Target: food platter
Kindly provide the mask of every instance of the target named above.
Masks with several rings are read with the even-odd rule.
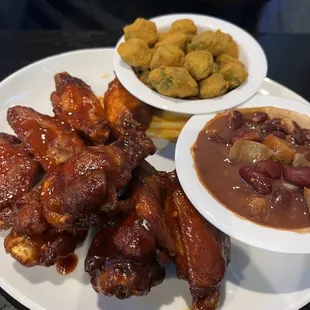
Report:
[[[88,276],[84,271],[83,261],[87,251],[91,236],[85,242],[77,251],[79,262],[74,272],[66,276],[62,276],[57,273],[54,267],[49,268],[35,267],[28,270],[14,262],[10,256],[6,255],[1,245],[0,251],[1,261],[0,286],[11,295],[30,309],[40,310],[65,309],[71,310],[86,309],[96,309],[117,310],[125,308],[139,310],[149,309],[171,310],[188,309],[191,303],[191,298],[186,281],[177,280],[173,266],[168,267],[167,277],[163,284],[153,289],[148,296],[121,301],[116,299],[97,295],[93,290],[89,282]],[[310,301],[310,276],[308,272],[310,268],[310,258],[305,255],[285,255],[261,250],[233,241],[231,263],[228,268],[222,288],[223,292],[223,301],[220,309],[231,310],[250,308],[255,310],[268,309],[290,310],[299,309]],[[64,54],[46,59],[25,68],[6,79],[0,86],[2,102],[0,118],[1,131],[12,132],[6,122],[6,110],[10,107],[18,104],[33,107],[40,112],[50,114],[52,111],[49,96],[53,89],[53,77],[55,73],[65,70],[81,78],[91,85],[98,96],[103,96],[108,84],[113,78],[113,68],[112,61],[114,49],[95,49],[78,51]],[[152,158],[152,164],[158,169],[170,171],[174,168],[174,144],[168,143],[157,155]],[[305,101],[289,90],[267,79],[260,92],[264,94],[271,94],[285,97],[299,101]],[[6,233],[1,232],[0,237],[1,244]]]
[[[197,26],[199,31],[221,29],[222,31],[230,34],[239,46],[240,54],[239,60],[247,67],[249,75],[248,80],[240,86],[232,91],[222,96],[213,99],[197,100],[185,100],[167,97],[159,94],[151,90],[147,87],[138,79],[130,66],[123,62],[119,54],[115,51],[114,60],[114,64],[115,72],[121,82],[129,92],[141,100],[157,108],[177,113],[192,114],[199,114],[210,113],[231,108],[247,100],[255,94],[260,87],[267,73],[267,62],[265,54],[260,46],[253,37],[239,27],[219,19],[207,16],[191,14],[174,14],[153,18],[152,20],[160,31],[167,31],[172,22],[179,19],[192,19]],[[119,46],[124,40],[123,36],[116,45]]]

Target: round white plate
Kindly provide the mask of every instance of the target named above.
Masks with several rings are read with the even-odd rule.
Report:
[[[215,114],[193,116],[184,127],[178,139],[175,158],[177,173],[181,184],[185,192],[193,204],[204,217],[215,226],[222,231],[233,238],[249,245],[272,251],[286,253],[310,253],[310,233],[306,233],[302,234],[291,231],[278,230],[262,226],[241,218],[214,199],[211,195],[200,182],[194,167],[194,162],[191,153],[191,148],[195,142],[199,133],[203,128],[207,122],[213,118]],[[302,103],[278,97],[257,95],[240,106],[245,108],[252,107],[262,107],[269,106],[293,110],[305,114],[310,115],[310,107],[308,103]]]
[[[173,14],[150,19],[155,22],[159,31],[167,31],[173,21],[180,19],[192,19],[198,27],[198,31],[222,29],[222,31],[230,34],[239,46],[239,59],[246,65],[249,75],[248,80],[236,89],[222,96],[213,99],[195,100],[185,100],[163,96],[144,85],[136,76],[131,67],[124,62],[115,50],[114,63],[115,72],[117,76],[126,89],[139,99],[157,108],[174,112],[186,114],[204,114],[224,110],[238,105],[247,100],[257,92],[261,86],[267,73],[267,61],[264,52],[256,40],[250,35],[239,27],[225,21],[215,18],[207,16],[191,14]],[[125,41],[123,36],[117,44],[117,46]]]
[[[0,232],[0,258],[1,262],[0,281],[0,286],[16,299],[32,310],[53,310],[57,309],[74,310],[119,310],[123,309],[134,310],[187,310],[191,303],[191,299],[186,281],[177,280],[173,264],[167,268],[167,278],[161,285],[153,289],[148,296],[121,301],[96,294],[89,283],[88,275],[83,271],[83,262],[90,243],[90,238],[76,251],[79,258],[79,263],[75,271],[67,276],[60,276],[53,267],[48,268],[38,267],[27,269],[14,262],[10,256],[5,254],[2,243],[7,232]],[[228,268],[225,280],[222,287],[223,301],[220,309],[231,310],[249,309],[254,310],[297,310],[305,304],[310,301],[310,261],[309,256],[301,255],[282,255],[257,249],[232,241],[232,261]],[[70,73],[81,78],[91,85],[97,95],[102,96],[107,89],[108,84],[113,78],[113,49],[95,49],[78,51],[49,58],[29,66],[14,74],[0,84],[1,111],[0,118],[0,131],[12,132],[6,121],[6,110],[11,106],[19,104],[32,107],[43,113],[53,114],[49,97],[54,88],[53,77],[55,73],[66,70]],[[159,169],[168,170],[174,169],[174,145],[170,144],[165,150],[150,158],[150,162]],[[286,89],[271,82],[265,85],[262,90],[292,98],[298,99],[297,95]]]

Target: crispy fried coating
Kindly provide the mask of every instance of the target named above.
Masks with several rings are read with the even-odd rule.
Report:
[[[148,46],[146,42],[138,38],[133,38],[122,43],[118,46],[117,50],[119,54],[124,61],[125,62],[132,67],[143,70],[145,70],[149,68],[152,58],[153,54],[151,50]]]
[[[147,71],[142,71],[142,72],[137,74],[140,81],[144,84],[151,89],[155,89],[154,88],[150,82],[149,80],[149,76],[150,70],[145,70]]]
[[[230,41],[224,49],[223,52],[224,53],[232,57],[237,58],[238,58],[239,52],[237,43],[234,41]]]
[[[168,179],[166,207],[165,212],[167,223],[175,243],[176,249],[175,263],[178,277],[188,281],[193,299],[193,309],[207,309],[213,310],[217,309],[220,299],[219,288],[224,276],[226,267],[229,261],[230,245],[230,239],[206,221],[194,208],[184,193],[179,183],[175,172],[171,172]]]
[[[49,229],[41,235],[33,236],[32,237],[20,234],[12,230],[4,240],[4,245],[6,252],[12,256],[17,261],[21,264],[27,267],[32,267],[38,265],[48,267],[53,265],[60,259],[68,256],[73,253],[78,243],[85,239],[87,232],[80,232],[77,236],[66,231],[60,232],[54,229]]]
[[[158,68],[162,66],[181,67],[183,65],[184,59],[184,54],[183,50],[182,50],[176,46],[171,46],[167,45],[169,46],[160,46],[155,52],[153,56],[152,60],[150,64],[150,68],[153,69]]]
[[[184,33],[180,32],[172,32],[174,33],[170,33],[163,37],[162,40],[155,45],[155,48],[159,48],[161,46],[175,46],[179,48],[184,51],[186,50],[187,44],[190,39],[190,36]]]
[[[158,37],[157,36],[157,30],[156,25],[154,22],[146,20],[142,18],[137,18],[134,22],[134,23],[125,27],[124,28],[125,40],[127,41],[133,38],[138,38],[144,41],[150,46],[154,45],[156,42]]]
[[[39,171],[39,164],[33,160],[28,152],[24,150],[21,144],[18,144],[19,140],[13,136],[5,134],[0,134],[0,230],[8,229],[12,224],[13,218],[15,213],[12,209],[13,204],[24,194],[28,192],[35,185]]]
[[[197,81],[201,80],[207,77],[211,74],[213,67],[213,56],[207,51],[194,51],[187,54],[184,61],[184,68],[187,69],[191,76]]]
[[[59,122],[58,120],[46,115],[40,114],[31,108],[19,106],[15,106],[8,109],[7,116],[8,122],[15,132],[18,137],[22,142],[24,146],[34,157],[41,165],[45,171],[48,171],[69,158],[74,154],[78,153],[84,146],[84,144],[80,137],[68,127]]]
[[[91,87],[81,80],[71,76],[66,71],[55,75],[54,79],[55,79],[56,90],[51,95],[51,99],[56,117],[66,124],[68,124],[84,137],[89,140],[96,143],[104,143],[109,136],[109,130],[108,128],[104,110],[99,101],[91,89]]]
[[[212,54],[215,57],[221,54],[222,53],[227,52],[228,48],[226,47],[233,42],[232,38],[229,34],[221,32],[221,30],[213,31],[209,30],[200,33],[196,35],[192,38],[191,42],[188,46],[188,51],[202,50],[206,50]]]
[[[215,60],[218,65],[221,65],[233,62],[238,63],[242,65],[242,63],[237,59],[227,54],[223,53],[216,57],[216,60]]]
[[[148,127],[151,122],[152,118],[153,112],[152,108],[139,100],[135,97],[130,94],[122,85],[116,77],[109,85],[108,89],[104,97],[104,103],[106,115],[113,135],[116,138],[123,136],[127,131],[132,129],[145,131]]]
[[[170,67],[162,66],[162,67],[152,70],[149,75],[149,79],[154,88],[161,94],[167,96],[171,97],[184,98],[198,95],[198,84],[191,76],[185,68],[175,67]]]
[[[177,20],[172,23],[170,28],[170,32],[181,32],[187,34],[194,34],[197,32],[197,28],[193,21],[190,19],[179,19],[181,20]]]
[[[240,62],[232,62],[228,63],[223,63],[219,65],[219,72],[229,84],[229,89],[233,89],[245,82],[248,77],[248,74],[244,65]]]
[[[229,83],[225,81],[225,80],[221,74],[217,73],[214,73],[207,78],[200,81],[199,86],[199,97],[202,99],[207,99],[217,97],[222,95],[226,93],[228,89]]]

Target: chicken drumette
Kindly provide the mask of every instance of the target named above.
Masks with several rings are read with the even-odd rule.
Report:
[[[89,273],[92,284],[95,290],[108,296],[115,296],[121,299],[127,298],[131,296],[139,296],[147,294],[151,288],[159,284],[164,280],[165,274],[164,265],[168,264],[175,251],[173,241],[164,219],[164,204],[165,192],[164,181],[154,168],[145,162],[134,172],[131,198],[134,204],[135,210],[119,224],[113,227],[106,227],[101,229],[94,239],[88,253],[85,263],[85,270]]]
[[[11,256],[24,266],[31,267],[38,265],[48,267],[54,265],[59,259],[67,257],[73,253],[78,243],[83,241],[86,237],[87,231],[81,231],[76,234],[72,234],[66,231],[60,232],[53,228],[49,228],[42,235],[32,236],[31,237],[12,230],[5,239],[4,244],[6,252],[11,254]]]
[[[71,254],[75,249],[81,233],[60,232],[52,228],[43,215],[43,211],[40,199],[42,187],[42,181],[28,193],[25,191],[21,197],[8,209],[4,209],[0,214],[13,228],[9,235],[5,238],[5,249],[9,253],[18,261],[28,266],[39,265],[49,265],[55,262],[66,254]],[[84,143],[79,136],[68,127],[55,119],[37,112],[30,108],[17,106],[8,110],[8,120],[12,127],[22,141],[25,149],[29,150],[35,158],[39,161],[47,172],[80,151],[84,148]],[[11,142],[18,138],[10,138]],[[4,139],[0,135],[0,142]]]
[[[141,130],[146,130],[150,124],[152,119],[153,112],[152,108],[139,100],[130,94],[122,85],[116,77],[109,85],[108,89],[104,97],[104,105],[106,116],[114,138],[118,138],[123,135],[126,131],[130,129]]]
[[[229,262],[230,246],[230,239],[205,220],[202,217],[194,208],[184,193],[174,171],[168,176],[167,189],[167,196],[165,213],[167,222],[174,240],[176,248],[175,262],[177,270],[178,277],[188,281],[193,299],[193,309],[200,310],[214,310],[218,308],[220,297],[220,285],[224,277],[226,267]]]
[[[17,138],[8,134],[0,133],[0,230],[7,229],[11,227],[14,220],[14,216],[17,212],[12,208],[15,201],[30,190],[35,185],[39,171],[39,165],[31,157],[29,153],[25,151]]]
[[[31,108],[19,106],[16,106],[9,109],[8,108],[7,117],[8,122],[15,132],[18,137],[22,142],[24,146],[42,166],[46,172],[48,171],[65,161],[73,155],[81,151],[84,147],[84,143],[76,133],[72,131],[70,127],[63,124],[56,119],[46,115],[41,114]]]
[[[83,137],[97,143],[104,143],[107,139],[109,135],[109,129],[107,126],[107,122],[104,110],[99,100],[92,91],[89,85],[77,78],[71,76],[66,72],[55,74],[56,91],[51,94],[51,99],[56,117],[66,123],[83,135]]]

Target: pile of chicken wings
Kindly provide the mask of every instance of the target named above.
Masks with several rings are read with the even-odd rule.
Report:
[[[151,288],[161,283],[165,277],[165,266],[172,261],[176,264],[178,277],[188,281],[193,299],[193,309],[217,309],[220,298],[220,285],[229,261],[230,239],[205,221],[194,208],[182,190],[175,172],[159,172],[144,159],[156,152],[156,148],[145,132],[152,119],[152,108],[138,100],[125,90],[116,78],[110,83],[102,106],[88,84],[64,72],[55,76],[56,89],[51,95],[54,117],[44,115],[28,107],[14,106],[7,111],[7,120],[17,136],[0,133],[0,230],[10,230],[4,242],[6,252],[24,266],[52,266],[59,260],[72,254],[79,243],[83,242],[90,228],[95,227],[99,230],[93,240],[85,261],[85,270],[89,275],[94,290],[108,296],[115,296],[120,299],[148,294]]]

